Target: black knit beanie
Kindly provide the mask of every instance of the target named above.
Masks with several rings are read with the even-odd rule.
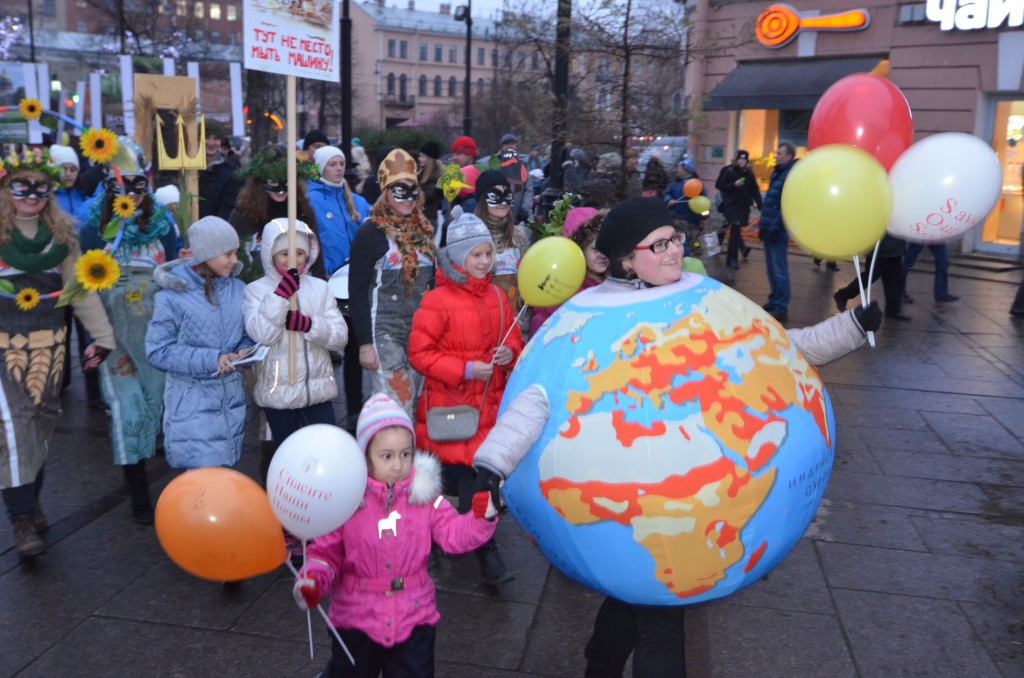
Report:
[[[440,145],[435,141],[432,140],[428,141],[421,147],[420,152],[432,159],[438,159],[440,156]]]
[[[481,196],[485,196],[488,190],[498,186],[511,187],[509,179],[500,171],[496,170],[489,170],[480,174],[475,184],[475,197],[480,200]]]
[[[629,198],[610,210],[605,218],[595,243],[596,249],[614,261],[625,259],[644,238],[659,228],[673,225],[672,215],[662,200],[655,198]]]
[[[328,137],[321,131],[316,129],[310,131],[304,136],[302,148],[307,151],[312,144],[317,143],[330,144]]]

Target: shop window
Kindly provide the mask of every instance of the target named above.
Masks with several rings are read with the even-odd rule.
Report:
[[[980,234],[980,242],[995,245],[1017,247],[1021,244],[1021,227],[1024,209],[1024,142],[1024,100],[997,102],[992,145],[1002,166],[1003,182],[1000,199],[985,221]]]
[[[927,22],[926,13],[926,3],[900,5],[899,12],[899,17],[898,21],[900,24],[923,23]]]

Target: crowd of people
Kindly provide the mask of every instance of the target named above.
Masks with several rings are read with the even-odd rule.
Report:
[[[506,134],[492,157],[480,157],[475,139],[458,136],[444,154],[436,141],[417,149],[383,148],[374,172],[361,145],[353,144],[353,160],[316,130],[305,136],[297,186],[290,186],[284,148],[260,149],[245,163],[225,149],[223,128],[207,123],[207,169],[200,173],[200,220],[179,229],[168,209],[182,197],[172,186],[154,188],[143,150],[124,137],[117,157],[83,171],[76,149],[60,145],[5,161],[0,190],[0,282],[0,345],[7,369],[0,371],[0,484],[20,557],[43,555],[47,523],[40,501],[48,439],[54,430],[68,364],[70,327],[77,322],[82,366],[87,372],[90,403],[110,416],[112,454],[131,491],[131,517],[143,526],[154,521],[145,463],[161,451],[173,469],[236,465],[242,452],[247,408],[260,409],[263,479],[277,445],[302,426],[323,422],[349,428],[366,456],[369,478],[364,502],[350,522],[314,542],[293,590],[301,608],[330,597],[332,618],[366,675],[432,675],[436,602],[428,568],[432,543],[451,553],[475,552],[484,584],[498,587],[514,577],[494,541],[496,488],[525,453],[555,406],[541,389],[527,389],[508,408],[534,424],[517,428],[497,416],[507,380],[527,340],[555,309],[523,309],[517,278],[518,265],[537,237],[530,228],[552,167],[536,149],[520,157],[515,134]],[[684,231],[704,217],[688,208],[684,185],[698,174],[689,158],[667,169],[653,157],[640,175],[635,154],[623,159],[602,155],[593,169],[577,148],[562,163],[563,184],[578,191],[582,204],[569,210],[560,231],[580,247],[587,263],[583,285],[610,294],[645,294],[701,267],[687,255]],[[741,235],[756,205],[772,291],[764,309],[780,321],[788,320],[787,236],[780,207],[783,183],[796,158],[793,144],[781,143],[763,199],[747,151],[739,150],[715,181],[727,232],[726,264],[734,269],[751,251]],[[647,607],[607,598],[586,649],[589,676],[619,676],[632,652],[635,676],[685,676],[683,607]],[[881,324],[882,309],[872,303],[788,334],[813,363],[824,363],[857,348]],[[108,289],[83,295],[70,314],[53,303],[89,250],[105,251],[119,264],[120,275]],[[875,272],[884,279],[886,317],[901,319],[906,272],[918,254],[884,246]],[[477,427],[464,437],[440,435],[431,425],[431,409],[463,406],[478,411]],[[450,202],[437,187],[447,161],[461,166],[465,185]],[[398,510],[408,539],[384,538],[377,521]],[[353,675],[337,641],[325,675]],[[336,417],[336,365],[341,364],[347,415]],[[298,216],[292,249],[287,216],[288,191],[296,193]],[[490,434],[504,436],[506,456],[481,448]],[[841,312],[855,295],[856,282],[835,294]],[[936,302],[955,301],[945,282],[936,279]],[[248,369],[239,367],[258,347],[262,355]],[[45,299],[25,300],[28,287]]]

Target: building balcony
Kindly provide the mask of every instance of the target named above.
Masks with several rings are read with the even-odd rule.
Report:
[[[382,99],[382,103],[387,106],[402,107],[406,107],[411,108],[415,106],[415,96],[410,95],[403,98],[395,94],[385,94]]]

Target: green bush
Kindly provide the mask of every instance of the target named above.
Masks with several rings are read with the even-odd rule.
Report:
[[[369,154],[372,162],[376,157],[378,150],[386,146],[392,146],[403,149],[416,159],[420,149],[427,141],[433,140],[438,143],[442,151],[447,148],[447,144],[437,136],[414,128],[393,128],[381,131],[365,130],[354,135],[360,138],[363,146]]]

